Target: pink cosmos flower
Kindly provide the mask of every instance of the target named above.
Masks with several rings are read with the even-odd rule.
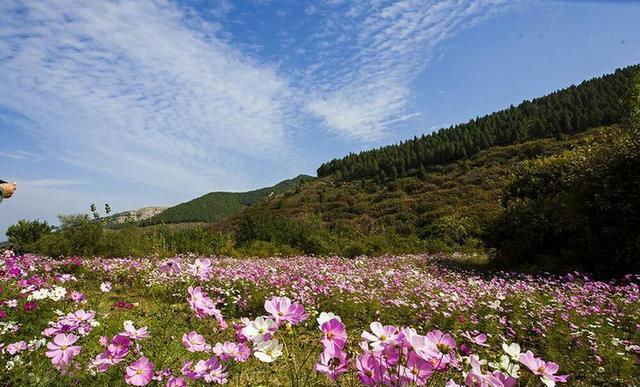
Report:
[[[467,331],[462,334],[463,338],[464,337],[472,343],[481,346],[486,347],[490,347],[487,343],[487,338],[488,338],[486,334],[477,332],[478,331],[469,332]]]
[[[196,259],[194,263],[189,265],[189,273],[203,281],[210,280],[212,272],[211,261],[210,259]]]
[[[74,291],[71,292],[70,295],[71,300],[77,303],[81,303],[81,302],[85,301],[85,297],[83,293],[74,290]]]
[[[457,364],[457,359],[454,352],[457,344],[450,334],[444,334],[439,330],[433,330],[425,336],[417,335],[411,338],[411,344],[417,354],[425,360],[429,361],[439,370],[444,370],[450,362],[453,365]]]
[[[217,319],[221,329],[226,329],[227,325],[220,311],[215,306],[215,304],[212,299],[207,296],[202,290],[200,286],[194,288],[189,286],[188,290],[189,296],[188,295],[187,300],[195,314],[199,318],[203,318],[213,316]]]
[[[378,385],[382,383],[387,371],[385,367],[370,353],[367,353],[356,358],[356,367],[358,371],[358,376],[359,380],[362,384],[367,386]]]
[[[187,384],[185,380],[181,377],[171,377],[167,380],[166,387],[187,387]]]
[[[434,371],[434,366],[429,362],[423,359],[413,351],[411,351],[408,356],[407,362],[406,366],[399,366],[400,377],[410,383],[414,383],[419,386],[425,385],[433,373]]]
[[[154,366],[146,357],[142,356],[137,360],[129,365],[126,369],[126,373],[125,380],[127,384],[138,386],[143,386],[148,384],[152,380],[153,376],[153,370]]]
[[[23,306],[24,310],[27,311],[32,311],[36,309],[37,307],[37,303],[34,301],[27,301]]]
[[[226,384],[228,375],[223,365],[218,361],[217,357],[213,356],[205,362],[206,370],[204,374],[204,380],[209,383]]]
[[[192,331],[187,334],[183,334],[182,343],[187,350],[191,352],[203,352],[209,350],[210,348],[206,343],[204,336],[201,335],[194,331]]]
[[[46,356],[50,358],[53,365],[59,367],[65,367],[73,357],[79,354],[81,350],[81,346],[72,346],[79,338],[73,334],[65,335],[67,334],[59,334],[54,337],[53,342],[47,343],[47,348],[50,350],[46,352]]]
[[[482,369],[479,357],[476,355],[471,355],[469,358],[469,362],[471,366],[471,370],[467,374],[465,381],[466,386],[488,387],[490,386],[503,387],[511,387],[511,385],[505,385],[501,379],[494,374],[486,372]],[[509,383],[512,381],[507,378],[503,378],[505,382]],[[501,374],[500,376],[505,376]]]
[[[22,352],[27,349],[27,345],[25,341],[19,341],[19,342],[8,344],[5,349],[5,351],[11,355],[13,355]]]
[[[196,380],[201,378],[203,376],[196,368],[193,361],[186,361],[188,362],[184,362],[181,371],[183,375],[192,380]]]
[[[148,332],[148,328],[146,326],[139,329],[135,329],[132,321],[125,321],[124,324],[125,333],[122,334],[134,340],[138,340],[147,338],[150,336]]]
[[[288,297],[272,297],[270,300],[266,301],[264,306],[266,311],[270,313],[275,318],[276,322],[287,321],[294,325],[308,318],[308,314],[304,310],[303,306],[298,303],[292,303]]]
[[[536,358],[530,350],[519,356],[519,361],[533,372],[537,376],[539,376],[544,384],[549,387],[554,387],[556,382],[566,383],[568,375],[554,375],[559,371],[559,366],[553,362],[546,362],[540,358]]]
[[[395,345],[400,343],[402,339],[402,335],[396,327],[390,325],[384,326],[379,322],[372,322],[370,325],[371,333],[364,331],[361,335],[362,339],[369,341],[372,348],[376,349],[384,345]]]
[[[213,351],[216,356],[220,357],[221,360],[226,361],[232,359],[238,362],[244,362],[248,360],[251,354],[251,350],[246,344],[242,343],[238,343],[227,341],[223,343],[218,343],[214,346]]]
[[[336,381],[340,375],[348,371],[349,367],[346,354],[342,348],[333,345],[327,346],[321,354],[318,362],[314,366],[315,370],[328,376],[331,380]]]
[[[347,338],[347,333],[344,324],[339,320],[334,318],[322,324],[321,329],[324,334],[324,338],[322,342],[325,348],[330,344],[339,348],[344,348]]]

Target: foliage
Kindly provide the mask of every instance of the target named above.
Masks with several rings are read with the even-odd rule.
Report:
[[[39,240],[43,235],[48,234],[52,231],[52,227],[45,221],[33,220],[34,221],[20,220],[19,222],[9,227],[6,234],[10,243],[16,251],[23,252],[27,246]]]
[[[294,188],[297,186],[313,179],[311,176],[304,175],[300,175],[295,178],[283,181],[273,186],[252,191],[236,193],[234,192],[212,192],[190,201],[172,207],[146,221],[140,222],[144,225],[150,225],[164,223],[199,222],[216,222],[221,220],[228,216],[239,213],[243,209],[271,195],[283,192]]]
[[[490,229],[488,236],[493,245],[499,248],[501,259],[509,263],[544,263],[545,257],[560,257],[552,260],[555,265],[577,266],[610,274],[640,270],[640,129],[618,129],[608,133],[597,142],[557,155],[527,162],[517,169],[514,179],[507,187],[502,201],[504,209]]]
[[[332,175],[344,181],[365,178],[375,178],[379,181],[394,180],[398,177],[418,175],[421,179],[424,175],[422,169],[437,165],[443,165],[467,158],[493,146],[502,146],[545,137],[561,137],[565,134],[574,134],[598,126],[620,123],[625,115],[624,97],[629,93],[632,79],[639,66],[630,66],[599,78],[595,78],[553,93],[489,115],[427,135],[397,144],[346,156],[323,164],[318,169],[318,177],[325,177]]]
[[[449,257],[424,255],[371,258],[309,257],[242,259],[214,257],[134,258],[107,259],[75,257],[55,260],[36,256],[19,256],[0,252],[0,299],[1,385],[60,386],[124,386],[136,373],[129,370],[143,355],[153,367],[138,385],[173,385],[168,377],[180,377],[190,385],[218,382],[236,386],[357,386],[367,379],[367,371],[358,369],[369,354],[388,361],[375,363],[390,376],[403,376],[402,384],[386,379],[376,385],[415,385],[398,366],[411,366],[411,350],[430,360],[414,363],[421,379],[419,385],[444,385],[451,379],[459,385],[504,385],[496,379],[498,369],[512,376],[507,385],[533,386],[563,381],[560,375],[569,374],[568,385],[633,385],[637,383],[640,336],[636,325],[640,315],[638,300],[639,276],[628,275],[624,281],[596,281],[581,273],[563,276],[496,273],[490,277],[478,272],[446,267]],[[344,353],[345,367],[332,375],[326,368],[337,367],[339,359],[328,358],[323,369],[321,353],[328,347],[326,339]],[[276,340],[282,345],[281,351],[262,351],[257,342]],[[61,336],[74,338],[73,347],[56,345]],[[269,328],[261,332],[253,327],[265,319]],[[538,361],[532,362],[526,351],[532,351]],[[244,351],[228,351],[242,344]],[[70,356],[53,356],[67,350]]]

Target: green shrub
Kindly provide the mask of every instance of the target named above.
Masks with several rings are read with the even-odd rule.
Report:
[[[42,222],[38,220],[29,221],[27,220],[20,220],[18,223],[9,227],[6,233],[9,241],[16,252],[23,253],[26,247],[34,243],[44,235],[49,234],[52,230],[52,228],[46,221]]]
[[[636,129],[616,129],[594,142],[556,156],[526,162],[516,172],[515,178],[507,188],[503,198],[503,211],[490,226],[487,236],[488,241],[499,250],[498,261],[506,265],[519,264],[545,264],[557,269],[578,267],[606,274],[616,274],[640,269],[640,131]]]

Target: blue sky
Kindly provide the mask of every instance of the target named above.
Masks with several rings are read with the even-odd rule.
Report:
[[[158,1],[4,0],[0,6],[0,179],[19,181],[17,196],[0,204],[0,236],[8,225],[22,218],[54,220],[59,213],[87,212],[89,204],[109,202],[115,211],[150,205],[171,205],[211,191],[254,189],[303,173],[313,174],[322,162],[352,152],[392,143],[481,115],[630,64],[640,63],[640,3],[634,1],[394,0],[332,0]]]

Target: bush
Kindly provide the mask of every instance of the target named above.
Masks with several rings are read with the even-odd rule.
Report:
[[[18,223],[9,227],[6,233],[9,241],[16,252],[22,253],[28,245],[30,245],[34,243],[44,235],[48,234],[52,231],[52,227],[45,221],[41,222],[37,220],[30,221],[26,220],[20,220]]]
[[[490,227],[487,238],[491,245],[499,249],[498,262],[505,264],[537,264],[544,263],[558,269],[578,267],[608,275],[640,271],[640,131],[636,129],[615,129],[597,142],[576,148],[561,155],[526,162],[517,171],[514,179],[506,189],[503,199],[503,210]]]

